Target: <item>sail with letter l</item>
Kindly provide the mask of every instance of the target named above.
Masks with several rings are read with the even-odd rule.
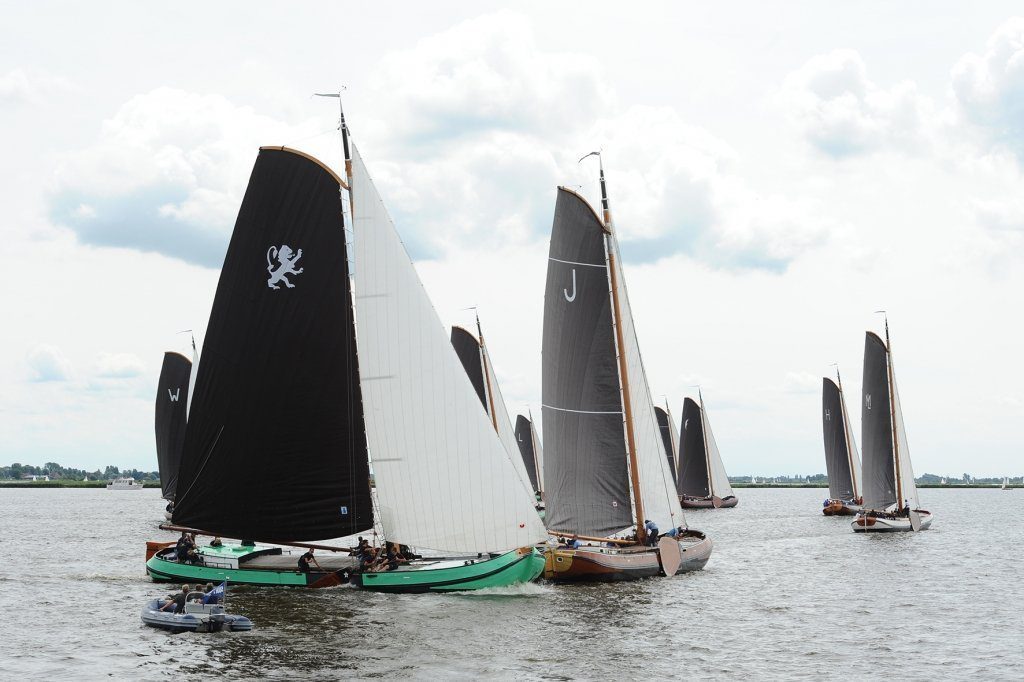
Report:
[[[673,481],[676,477],[676,468],[677,452],[676,439],[674,435],[674,430],[670,414],[667,409],[655,406],[655,411],[661,433],[666,456]]]
[[[306,154],[279,147],[265,147],[257,157],[225,257],[208,326],[188,423],[173,522],[226,536],[274,542],[329,539],[363,531],[373,524],[339,177]]]
[[[381,525],[388,540],[427,549],[456,552],[489,552],[528,546],[544,540],[547,534],[514,464],[486,412],[480,409],[480,399],[458,358],[356,148],[352,145],[352,191],[357,329],[367,439],[375,475]]]
[[[539,475],[540,469],[540,459],[538,455],[538,445],[535,438],[535,433],[532,421],[524,415],[517,415],[515,430],[517,440],[522,457],[534,491],[540,491],[541,479]]]

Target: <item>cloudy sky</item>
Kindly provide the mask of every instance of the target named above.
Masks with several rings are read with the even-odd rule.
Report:
[[[878,309],[888,309],[904,414],[916,472],[1017,476],[1022,472],[1024,256],[1024,23],[1019,3],[890,2],[815,2],[800,3],[648,3],[627,13],[620,3],[517,3],[509,10],[492,3],[411,3],[407,9],[370,3],[180,3],[158,14],[142,4],[0,3],[0,129],[6,134],[0,156],[4,285],[0,300],[0,462],[154,468],[153,403],[162,351],[187,348],[187,328],[201,341],[228,238],[259,144],[297,146],[340,168],[334,102],[309,95],[343,86],[352,131],[444,321],[468,325],[468,306],[478,305],[509,410],[539,409],[542,294],[555,187],[561,183],[596,196],[596,167],[576,158],[602,148],[636,322],[652,391],[679,415],[683,398],[699,383],[730,474],[812,473],[824,470],[819,412],[821,377],[840,363],[857,434],[864,330],[882,330]]]

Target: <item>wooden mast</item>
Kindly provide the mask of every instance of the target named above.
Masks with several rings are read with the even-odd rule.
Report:
[[[903,498],[901,474],[899,455],[898,435],[895,420],[895,404],[894,383],[891,362],[891,347],[887,319],[886,315],[885,320],[887,376],[889,385],[890,407],[890,419],[892,438],[894,457],[895,478],[897,487],[897,506],[898,510],[903,510]]]
[[[707,442],[707,431],[703,400],[700,388],[698,386],[698,393],[700,402],[701,418],[701,426],[706,464],[706,469],[708,480],[709,495],[713,500],[715,496],[713,478],[709,450]]]
[[[844,439],[846,443],[848,459],[848,465],[850,472],[852,490],[854,499],[859,499],[859,492],[857,482],[857,477],[854,471],[853,454],[852,444],[848,427],[848,422],[842,385],[840,372],[837,365],[837,379],[840,396],[841,417],[843,421]]]
[[[599,157],[600,182],[607,255],[609,268],[615,332],[619,370],[622,383],[621,387],[627,440],[627,452],[634,503],[637,541],[643,544],[646,540],[645,519],[639,477],[639,467],[637,457],[627,363],[624,348],[624,340],[621,321],[621,311],[618,291],[619,287],[611,217],[602,160],[599,152],[592,152]]]
[[[480,353],[488,400],[489,410],[493,427],[497,433],[498,431],[497,418],[489,374],[489,364],[487,360],[488,356],[486,350],[478,313],[476,313],[476,320],[478,331]]]

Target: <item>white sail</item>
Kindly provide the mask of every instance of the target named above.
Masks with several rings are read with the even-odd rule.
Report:
[[[497,424],[497,433],[508,454],[511,461],[516,470],[516,475],[523,487],[525,492],[533,499],[534,493],[519,447],[514,428],[510,420],[493,367],[493,363],[485,344],[480,347],[486,373],[485,386],[490,392],[489,397],[493,402],[495,413],[492,418]]]
[[[186,410],[186,422],[187,422],[198,372],[199,362],[199,356],[193,339],[192,345],[193,347],[193,358],[189,380],[189,385],[187,393]]]
[[[418,547],[450,552],[502,551],[543,541],[548,535],[523,486],[512,458],[497,436],[459,360],[357,150],[353,147],[353,218],[357,339],[367,441],[376,481],[379,518],[388,540]]]
[[[623,348],[618,350],[625,355],[640,486],[645,519],[637,519],[641,524],[647,519],[652,520],[662,531],[686,524],[679,501],[675,481],[669,469],[659,424],[653,406],[640,352],[624,278],[617,241],[613,234],[609,240],[614,253],[621,319],[616,322],[622,326]]]
[[[897,384],[895,378],[895,371],[892,361],[892,355],[890,351],[889,358],[892,386],[892,392],[894,397],[893,416],[898,448],[898,462],[900,479],[902,487],[903,499],[898,501],[899,506],[903,506],[904,501],[909,502],[911,509],[920,509],[920,505],[912,466],[907,438],[903,420]]]
[[[710,489],[713,495],[722,498],[734,495],[712,431],[707,413],[702,400],[701,409],[701,415],[707,447],[707,455],[709,466]]]
[[[843,416],[849,454],[851,464],[850,469],[853,495],[855,499],[861,497],[861,486],[860,482],[861,474],[861,465],[859,453],[849,419],[849,414],[846,406],[844,393],[840,390],[840,399],[842,403]]]

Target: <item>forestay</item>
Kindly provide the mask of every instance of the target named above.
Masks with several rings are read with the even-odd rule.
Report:
[[[897,501],[891,419],[886,345],[875,333],[866,332],[862,388],[863,502],[864,509],[884,510]]]
[[[675,481],[668,466],[642,360],[627,291],[617,240],[613,233],[608,239],[615,256],[616,279],[619,290],[619,307],[621,319],[623,347],[619,350],[625,355],[628,378],[627,386],[630,393],[633,429],[644,514],[645,518],[653,521],[662,530],[686,524],[676,491]]]
[[[357,329],[367,439],[376,479],[380,519],[387,540],[440,551],[473,552],[502,551],[543,541],[547,535],[508,452],[502,444],[456,354],[357,150],[353,147],[353,196]]]
[[[730,485],[708,417],[706,408],[702,401],[701,412],[702,424],[706,440],[707,454],[710,470],[711,494],[720,498],[725,498],[735,495]]]

